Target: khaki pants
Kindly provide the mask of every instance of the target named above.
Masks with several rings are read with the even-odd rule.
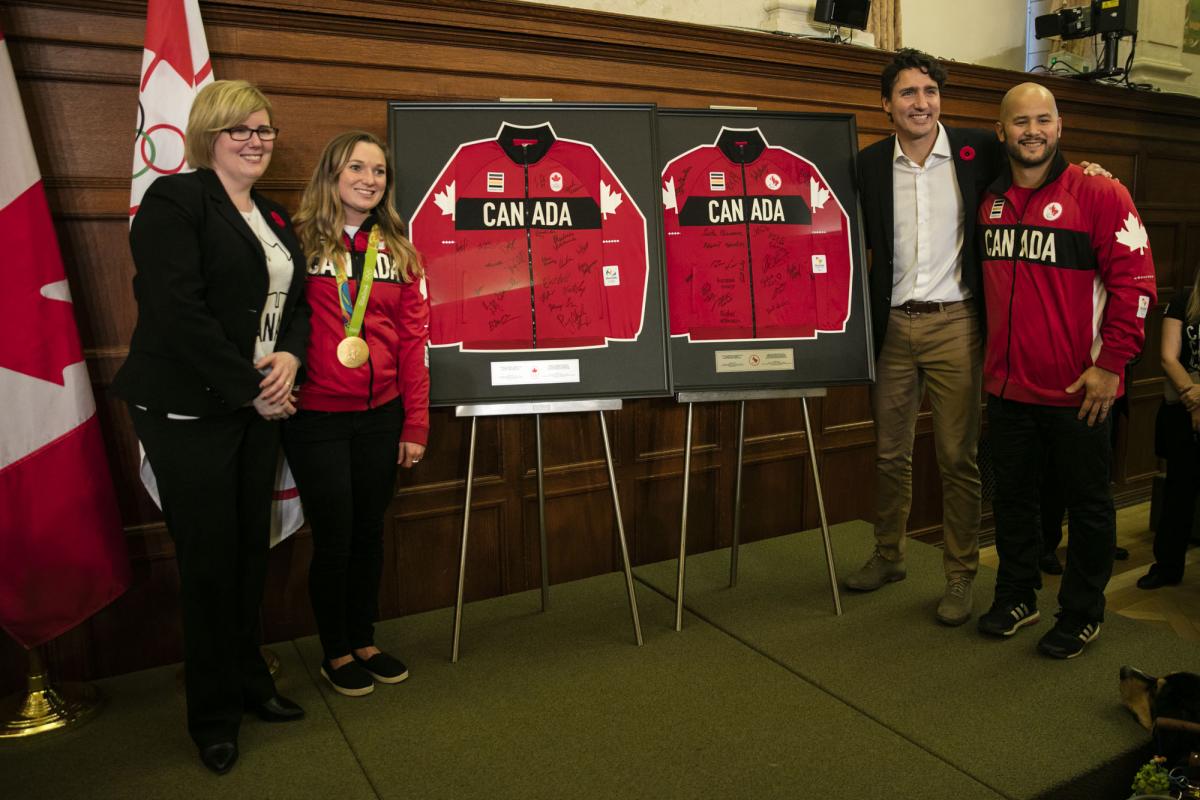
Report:
[[[983,344],[978,315],[970,301],[952,305],[939,312],[911,315],[893,307],[877,368],[877,379],[871,395],[877,441],[876,464],[876,536],[881,556],[893,561],[904,558],[906,527],[912,501],[912,454],[918,410],[926,392],[930,398],[935,448],[943,486],[944,565],[947,577],[975,574],[978,564],[978,539],[981,511],[981,486],[976,456],[980,427],[982,354]]]

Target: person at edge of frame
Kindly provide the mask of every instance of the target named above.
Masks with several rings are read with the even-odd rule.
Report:
[[[295,221],[309,261],[305,295],[313,310],[305,379],[298,390],[298,413],[284,425],[283,444],[312,530],[313,550],[309,573],[309,593],[324,654],[319,671],[334,691],[351,698],[372,693],[376,683],[398,684],[410,675],[405,663],[378,648],[373,640],[383,563],[384,518],[394,495],[398,466],[410,469],[422,460],[429,432],[429,372],[425,355],[429,337],[429,308],[422,265],[394,205],[395,173],[384,143],[368,132],[353,131],[337,135],[326,145],[302,197]]]
[[[1183,579],[1188,545],[1195,522],[1196,499],[1200,488],[1200,282],[1199,269],[1190,289],[1177,294],[1167,306],[1161,329],[1160,356],[1165,375],[1164,399],[1156,415],[1155,436],[1155,453],[1166,461],[1166,477],[1163,495],[1164,510],[1155,533],[1153,547],[1155,562],[1137,582],[1139,588],[1149,590],[1180,583]]]
[[[1001,105],[996,134],[1005,147],[1008,167],[989,188],[979,209],[980,243],[987,303],[988,336],[984,375],[995,480],[994,510],[999,567],[993,604],[978,620],[980,633],[1004,638],[1040,620],[1036,593],[1042,544],[1039,526],[1039,490],[1047,453],[1054,459],[1068,510],[1068,552],[1058,599],[1057,621],[1036,645],[1041,654],[1062,659],[1077,657],[1099,635],[1115,547],[1115,514],[1110,484],[1110,409],[1124,390],[1125,365],[1142,350],[1146,317],[1156,298],[1154,266],[1146,230],[1126,189],[1116,182],[1087,179],[1079,167],[1068,165],[1058,149],[1063,125],[1053,93],[1036,83],[1023,83],[1008,91]]]
[[[260,607],[267,572],[272,498],[279,453],[280,421],[295,412],[292,392],[308,332],[309,309],[302,296],[304,258],[284,209],[252,189],[268,167],[278,135],[270,102],[254,85],[238,80],[212,82],[195,96],[187,122],[185,155],[194,171],[159,177],[148,189],[133,220],[130,235],[138,316],[127,358],[114,380],[113,390],[128,403],[133,426],[155,474],[166,526],[174,542],[180,577],[187,725],[203,764],[218,775],[228,772],[238,759],[238,731],[247,710],[272,723],[302,719],[304,710],[278,693],[259,647]]]
[[[881,74],[881,103],[895,134],[859,151],[858,182],[867,246],[871,250],[870,309],[876,359],[876,382],[870,394],[876,433],[875,549],[864,565],[844,579],[847,588],[866,592],[905,578],[906,527],[912,504],[912,455],[917,415],[924,395],[930,398],[936,457],[942,478],[945,588],[936,611],[937,621],[953,626],[964,623],[973,613],[972,583],[977,570],[982,491],[976,457],[979,434],[983,337],[983,285],[976,239],[975,213],[985,188],[1000,170],[1004,153],[991,130],[951,128],[940,123],[941,97],[949,73],[936,59],[915,49],[900,49]],[[1090,173],[1108,175],[1101,167],[1084,163]]]

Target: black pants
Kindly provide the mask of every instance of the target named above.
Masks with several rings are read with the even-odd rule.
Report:
[[[180,578],[188,729],[199,747],[236,739],[245,706],[260,704],[275,694],[274,684],[259,649],[260,607],[267,567],[271,502],[279,448],[279,424],[263,420],[253,409],[194,420],[174,420],[130,406],[133,424],[155,474],[167,527],[174,541]]]
[[[378,599],[383,559],[383,518],[395,492],[399,438],[403,421],[402,402],[398,399],[375,409],[356,412],[300,411],[284,424],[284,447],[312,532],[314,549],[309,574],[309,589],[319,635],[327,660],[373,644],[374,623],[378,616]]]
[[[1186,552],[1195,521],[1194,517],[1197,494],[1200,487],[1200,447],[1192,430],[1190,414],[1181,403],[1163,403],[1156,418],[1156,452],[1166,460],[1167,470],[1164,491],[1164,511],[1154,539],[1155,570],[1161,573],[1166,580],[1174,582],[1183,579]]]
[[[1066,506],[1056,466],[1052,458],[1047,458],[1040,482],[1040,517],[1043,541],[1043,554],[1055,553],[1061,544],[1063,519]]]
[[[992,448],[996,484],[994,506],[999,567],[996,590],[996,601],[1036,603],[1036,589],[1039,584],[1038,558],[1043,553],[1039,494],[1047,456],[1054,461],[1068,514],[1068,554],[1058,599],[1064,617],[1076,623],[1103,620],[1104,590],[1111,575],[1115,542],[1115,515],[1109,483],[1110,453],[1109,420],[1091,427],[1077,418],[1078,408],[1034,405],[988,396],[989,440]]]

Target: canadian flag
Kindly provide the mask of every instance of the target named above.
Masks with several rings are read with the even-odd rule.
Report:
[[[134,145],[130,208],[131,224],[147,189],[159,176],[191,171],[185,160],[186,124],[195,95],[214,78],[197,0],[149,0]],[[276,488],[273,495],[271,545],[277,544],[300,528],[304,519],[299,497],[290,468],[281,456],[277,472]],[[150,497],[161,507],[160,497],[151,465],[139,445],[140,464],[139,475]]]
[[[139,107],[134,143],[130,212],[131,221],[136,213],[144,193],[158,176],[190,171],[184,153],[186,124],[194,96],[201,88],[214,80],[197,0],[149,0],[142,71],[139,86]]]
[[[79,624],[123,593],[131,580],[126,544],[106,459],[89,376],[83,355],[66,277],[4,35],[0,29],[0,145],[0,281],[0,407],[5,418],[0,431],[0,625],[22,646],[32,649]]]

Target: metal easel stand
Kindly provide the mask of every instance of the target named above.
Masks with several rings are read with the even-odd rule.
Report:
[[[684,459],[684,476],[676,596],[675,630],[682,631],[685,586],[688,509],[692,444],[693,408],[694,403],[734,401],[739,403],[738,426],[737,463],[735,486],[733,531],[730,558],[730,588],[737,584],[744,445],[745,405],[747,400],[786,399],[799,398],[802,404],[807,442],[811,463],[834,609],[837,616],[841,616],[842,610],[835,572],[830,535],[818,465],[816,441],[814,437],[807,402],[808,397],[822,397],[826,395],[826,389],[809,389],[728,391],[690,391],[677,393],[677,401],[687,405]]]
[[[458,579],[453,628],[451,662],[457,662],[459,657],[468,537],[474,472],[477,426],[478,418],[484,416],[533,415],[535,419],[537,481],[541,584],[541,605],[543,612],[548,608],[549,596],[548,565],[546,554],[545,495],[541,424],[542,414],[598,412],[618,532],[631,616],[637,645],[641,646],[643,642],[629,555],[604,411],[622,409],[622,399],[572,401],[460,405],[456,407],[456,417],[472,417]]]

